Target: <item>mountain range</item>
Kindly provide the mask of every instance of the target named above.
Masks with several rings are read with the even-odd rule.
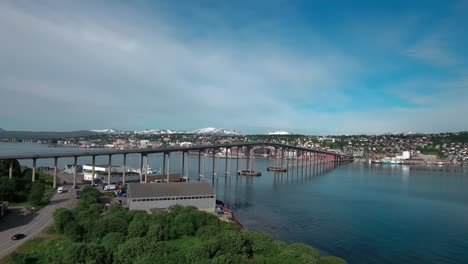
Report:
[[[133,131],[124,131],[112,128],[107,129],[84,130],[65,132],[30,131],[7,131],[0,128],[0,139],[12,138],[31,139],[47,139],[62,138],[83,137],[102,134],[106,134],[127,135],[131,134],[146,135],[177,134],[193,134],[204,135],[227,136],[236,136],[243,135],[242,132],[234,130],[229,130],[221,128],[208,127],[206,128],[202,128],[190,131],[165,129],[148,129]],[[290,135],[291,133],[284,131],[277,131],[266,133],[268,135]]]

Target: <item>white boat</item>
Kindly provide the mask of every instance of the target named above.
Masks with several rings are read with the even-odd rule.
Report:
[[[146,174],[148,175],[157,174],[161,174],[161,168],[157,169],[159,170],[154,170],[149,166],[147,166],[146,170]],[[133,172],[140,173],[141,171],[140,167],[139,169],[131,169],[128,171]]]
[[[393,159],[391,160],[381,160],[381,164],[384,165],[398,165],[404,163],[400,160]]]

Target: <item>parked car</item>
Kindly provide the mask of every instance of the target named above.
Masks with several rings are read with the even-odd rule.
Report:
[[[20,233],[16,233],[18,234],[14,234],[11,238],[11,240],[19,240],[25,237],[27,235]]]
[[[103,188],[104,191],[116,190],[119,189],[120,186],[117,184],[112,184],[108,185],[105,185]]]
[[[60,194],[64,192],[64,187],[63,186],[59,186],[57,189],[57,193]]]

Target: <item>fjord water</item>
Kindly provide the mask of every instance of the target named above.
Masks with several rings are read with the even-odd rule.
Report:
[[[216,174],[214,188],[218,197],[228,203],[241,223],[249,229],[268,233],[279,239],[289,242],[301,242],[310,244],[326,254],[335,255],[345,258],[350,264],[405,263],[468,263],[468,168],[452,167],[419,167],[370,165],[356,162],[342,165],[336,168],[329,167],[310,173],[302,172],[302,167],[296,167],[283,174],[268,173],[265,169],[273,164],[273,160],[255,159],[254,168],[263,172],[261,177],[236,176],[237,164],[236,159],[228,160],[231,170],[227,177],[224,172],[225,159],[215,159]],[[29,152],[54,152],[77,151],[72,148],[49,148],[45,145],[0,143],[0,155]],[[195,181],[198,174],[198,156],[189,156],[189,176]],[[213,160],[207,156],[204,160],[204,180],[211,183]],[[181,168],[181,156],[174,153],[171,157],[171,173],[179,173]],[[150,163],[153,168],[162,168],[162,155],[150,155]],[[139,166],[139,155],[128,155],[128,165],[135,167]],[[38,166],[51,166],[54,160],[38,160]],[[72,159],[59,159],[59,165],[62,169],[66,164],[72,163]],[[122,156],[116,155],[113,159],[113,164],[122,164]],[[108,161],[106,156],[97,157],[97,163],[104,164]],[[91,158],[79,158],[79,164],[89,163]],[[240,160],[239,169],[245,168],[245,160]],[[30,166],[32,162],[25,160],[21,164]]]

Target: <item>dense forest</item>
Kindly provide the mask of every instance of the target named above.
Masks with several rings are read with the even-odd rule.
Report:
[[[29,241],[23,249],[7,258],[7,263],[133,263],[141,264],[152,263],[298,263],[340,264],[347,263],[343,259],[329,256],[322,256],[313,248],[304,244],[288,244],[275,240],[271,236],[255,232],[241,230],[236,226],[219,220],[215,215],[200,211],[190,207],[174,207],[167,211],[160,211],[149,214],[141,211],[129,211],[117,206],[111,206],[103,214],[102,205],[98,202],[100,194],[97,190],[89,187],[82,190],[80,201],[75,209],[58,209],[54,214],[54,223],[53,228],[58,235],[53,238],[42,238]]]

